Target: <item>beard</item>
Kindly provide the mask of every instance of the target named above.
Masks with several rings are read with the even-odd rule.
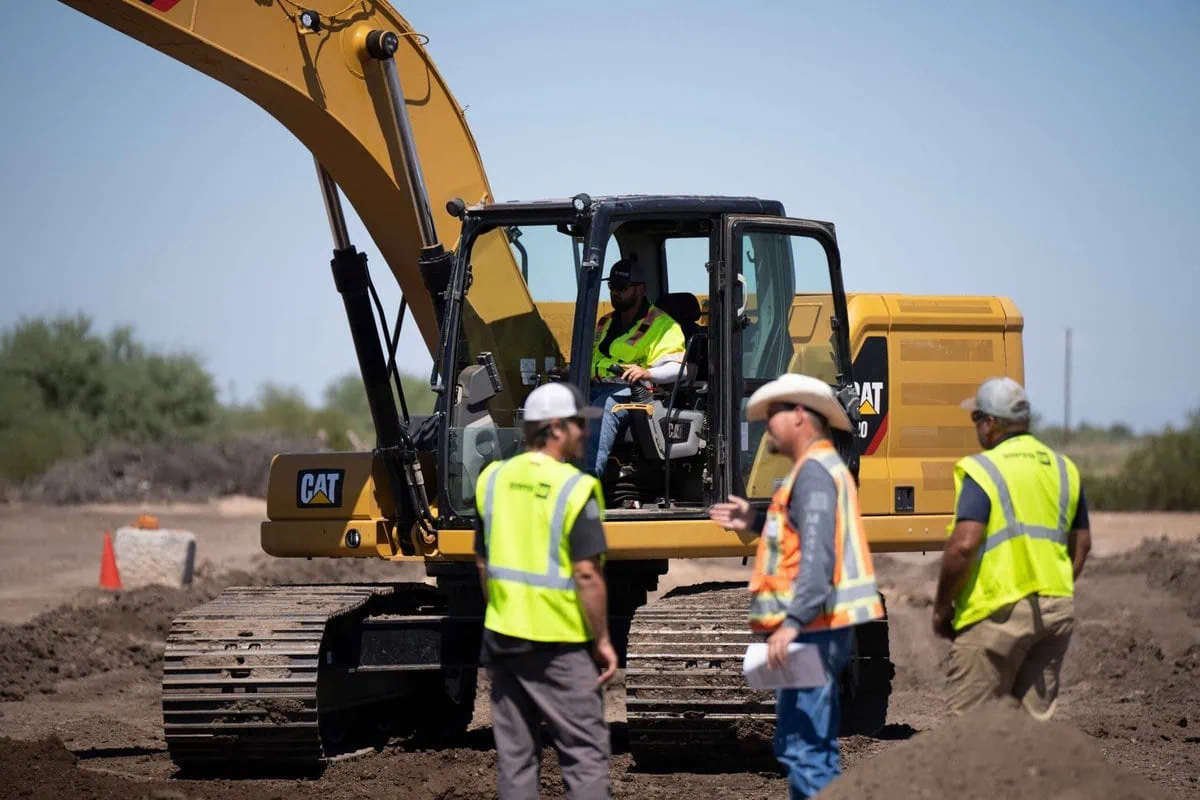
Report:
[[[614,295],[610,295],[610,301],[614,311],[622,313],[627,311],[633,308],[637,302],[636,295],[631,295],[625,298],[621,299]]]

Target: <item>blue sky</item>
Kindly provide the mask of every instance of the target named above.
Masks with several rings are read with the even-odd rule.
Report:
[[[750,194],[782,200],[790,213],[837,223],[848,291],[1009,295],[1025,314],[1026,381],[1036,407],[1051,421],[1062,417],[1063,330],[1074,329],[1073,418],[1145,429],[1182,421],[1200,402],[1200,364],[1190,310],[1200,296],[1200,259],[1192,239],[1200,210],[1200,3],[914,3],[418,2],[395,5],[430,41],[427,48],[466,111],[494,189],[500,199],[633,192]],[[21,4],[21,24],[0,26],[0,227],[4,240],[0,327],[24,316],[86,310],[102,329],[128,322],[154,347],[197,351],[217,377],[224,398],[249,399],[264,380],[298,386],[315,401],[328,380],[356,367],[342,307],[328,270],[330,239],[308,152],[281,126],[239,94],[51,0]],[[369,254],[390,309],[400,297],[356,218],[351,236]],[[409,370],[426,373],[430,359],[412,329],[403,348]],[[319,10],[345,5],[311,0]]]

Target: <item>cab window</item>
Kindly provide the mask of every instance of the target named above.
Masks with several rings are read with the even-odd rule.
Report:
[[[747,398],[760,386],[786,372],[801,373],[835,384],[837,373],[835,342],[831,321],[834,312],[829,263],[823,247],[814,239],[786,232],[747,230],[740,239],[743,286],[742,294],[743,314],[740,361],[744,386],[740,419],[744,420]],[[775,481],[784,476],[788,467],[778,456],[768,453],[765,446],[765,423],[740,423],[740,470],[749,497],[768,497],[773,493]]]

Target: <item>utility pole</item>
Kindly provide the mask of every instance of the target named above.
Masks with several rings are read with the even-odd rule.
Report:
[[[1071,330],[1068,326],[1066,330],[1064,367],[1064,444],[1068,443],[1070,439],[1071,424],[1070,417],[1070,392],[1071,370]]]

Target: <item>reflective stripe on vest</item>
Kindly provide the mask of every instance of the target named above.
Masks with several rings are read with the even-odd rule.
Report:
[[[614,316],[610,313],[604,315],[597,321],[595,338],[595,342],[600,342],[605,334],[608,322]]]
[[[573,490],[586,474],[579,472],[567,480],[558,493],[552,517],[546,571],[542,574],[488,564],[488,577],[500,580],[506,580],[530,586],[567,590],[576,589],[573,577],[562,577],[561,547],[568,501]],[[490,541],[496,482],[501,472],[508,466],[510,462],[502,465],[493,471],[487,482],[484,501],[485,544],[490,547]]]
[[[1017,518],[1007,482],[997,466],[984,454],[972,456],[971,460],[981,466],[988,474],[996,488],[1005,522],[1004,528],[994,532],[989,532],[976,558],[982,560],[984,555],[1005,542],[1022,535],[1051,541],[1065,546],[1068,542],[1068,516],[1070,500],[1070,481],[1065,460],[1061,454],[1054,453],[1060,480],[1058,516],[1058,528],[1052,528],[1022,523]]]
[[[663,312],[657,308],[653,308],[643,319],[630,338],[626,340],[626,344],[630,346],[635,346],[650,329]]]

